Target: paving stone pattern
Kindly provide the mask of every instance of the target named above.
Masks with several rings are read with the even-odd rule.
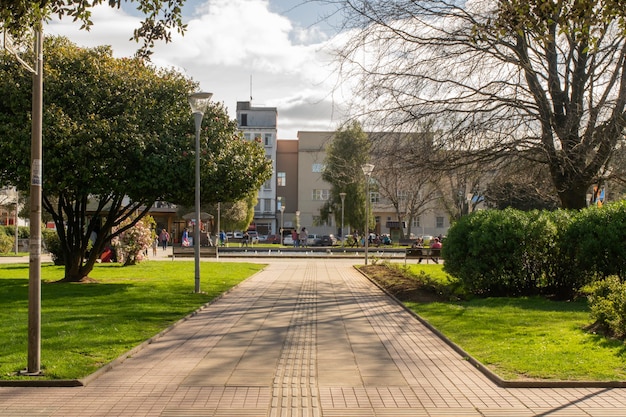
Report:
[[[434,417],[626,416],[626,391],[622,389],[575,389],[501,388],[496,386],[411,315],[352,268],[351,261],[315,260],[271,261],[268,267],[110,371],[83,387],[0,387],[0,416],[21,417],[151,416],[160,417],[220,417],[224,416],[285,417],[415,416]]]

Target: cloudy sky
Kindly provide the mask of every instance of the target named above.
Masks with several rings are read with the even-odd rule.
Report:
[[[336,17],[327,18],[334,10],[305,0],[187,0],[183,13],[189,30],[182,36],[175,34],[171,44],[160,43],[155,47],[152,60],[156,65],[177,68],[200,83],[201,89],[214,93],[213,100],[224,103],[233,117],[237,101],[249,101],[252,95],[252,105],[278,107],[278,138],[295,140],[298,130],[334,130],[342,120],[342,107],[346,94],[339,89],[330,46],[337,41]],[[94,9],[93,18],[94,25],[90,31],[78,31],[79,25],[68,19],[52,22],[45,28],[46,34],[65,35],[81,46],[112,45],[116,57],[132,56],[139,45],[129,39],[142,18],[130,3],[117,10],[104,5]]]

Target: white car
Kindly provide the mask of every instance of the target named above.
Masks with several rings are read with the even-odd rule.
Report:
[[[288,235],[283,238],[283,244],[286,245],[293,245],[294,243],[292,236]]]

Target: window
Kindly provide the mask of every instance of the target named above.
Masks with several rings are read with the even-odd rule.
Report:
[[[328,200],[330,195],[330,190],[326,189],[314,189],[312,195],[312,200]]]
[[[245,114],[241,114],[241,126],[247,126],[248,124],[247,117],[248,115],[244,113]]]
[[[444,217],[442,216],[437,216],[436,219],[436,228],[443,228],[444,226]]]
[[[316,173],[320,173],[323,172],[324,168],[324,165],[320,163],[314,163],[312,166],[312,172]]]
[[[244,133],[244,138],[248,141],[252,140],[251,139],[251,137],[250,133]]]
[[[370,192],[370,202],[373,203],[379,203],[380,201],[380,193],[378,192]]]
[[[263,212],[267,213],[271,213],[272,211],[272,199],[263,199]]]
[[[259,143],[261,143],[262,140],[261,135],[260,133],[255,133],[254,136],[254,140]]]
[[[398,202],[406,202],[408,199],[409,194],[408,191],[397,190],[397,196]]]
[[[272,189],[271,184],[271,180],[272,179],[268,180],[264,183],[263,188],[265,190],[270,190]]]
[[[418,217],[414,217],[412,220],[411,227],[413,228],[417,228],[421,227],[421,221],[419,215]]]
[[[272,146],[272,134],[268,133],[267,132],[264,136],[264,144],[266,147],[271,146]]]
[[[278,172],[277,175],[277,186],[286,186],[286,173],[284,172]]]

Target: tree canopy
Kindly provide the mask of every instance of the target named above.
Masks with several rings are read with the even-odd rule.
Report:
[[[461,1],[429,0],[421,1],[335,0],[345,15],[350,41],[338,52],[344,78],[354,83],[359,100],[353,108],[361,110],[354,116],[380,123],[379,128],[409,131],[423,120],[434,120],[434,130],[440,134],[434,143],[442,150],[442,161],[433,161],[434,166],[444,168],[460,161],[449,159],[452,154],[471,164],[481,162],[484,166],[506,154],[510,159],[529,158],[546,166],[562,207],[581,208],[586,205],[586,192],[608,172],[612,154],[624,139],[623,132],[626,122],[626,11],[622,1],[568,0],[483,0]],[[415,154],[399,155],[409,167]]]
[[[89,30],[92,25],[91,16],[91,8],[106,3],[111,7],[120,7],[123,0],[0,0],[0,26],[7,30],[11,36],[18,40],[23,38],[28,29],[39,25],[42,20],[54,15],[60,18],[67,17],[82,23],[81,29]],[[124,0],[137,4],[137,10],[146,16],[138,28],[134,30],[133,39],[137,41],[143,40],[143,45],[138,52],[138,55],[146,57],[150,54],[150,50],[154,45],[155,41],[160,40],[171,41],[171,29],[183,34],[187,26],[182,21],[182,10],[185,0]]]
[[[331,184],[330,200],[320,210],[320,216],[324,221],[331,210],[337,214],[341,209],[341,202],[340,193],[345,192],[347,196],[345,200],[344,211],[345,224],[357,229],[362,229],[365,223],[365,187],[364,176],[361,166],[369,161],[370,142],[367,135],[358,123],[351,123],[336,131],[333,140],[327,145],[326,156],[322,179]]]
[[[116,234],[123,233],[125,228],[112,229],[131,217],[138,221],[157,200],[166,200],[172,203],[192,205],[194,196],[195,130],[187,98],[196,87],[194,83],[176,71],[155,69],[140,59],[115,59],[109,47],[79,48],[63,37],[46,38],[46,47],[43,129],[43,208],[53,216],[64,250],[67,280],[77,280],[87,275],[100,252]],[[222,105],[213,103],[205,113],[201,134],[202,202],[235,201],[258,189],[271,174],[271,167],[258,143],[245,141],[238,132],[236,123],[230,119]],[[0,60],[0,93],[5,98],[0,104],[0,184],[16,184],[20,190],[27,190],[30,177],[30,84],[29,75],[6,53]],[[89,242],[92,231],[98,233],[95,242]]]

